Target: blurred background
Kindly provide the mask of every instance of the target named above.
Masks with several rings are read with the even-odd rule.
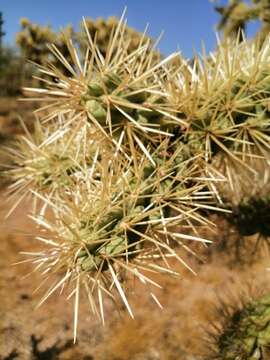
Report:
[[[250,282],[256,276],[256,282],[270,278],[266,269],[269,260],[267,254],[258,261],[241,267],[233,252],[224,251],[223,237],[235,236],[225,219],[217,219],[218,229],[215,234],[207,234],[214,242],[213,247],[204,250],[202,260],[188,259],[199,276],[191,275],[187,270],[179,269],[182,274],[182,279],[160,279],[163,287],[159,294],[159,298],[164,307],[162,311],[149,301],[148,296],[137,289],[139,296],[133,296],[131,301],[137,318],[133,321],[124,315],[120,315],[108,304],[108,320],[104,327],[89,315],[87,304],[83,303],[81,307],[78,343],[73,346],[72,305],[53,295],[41,308],[33,311],[41,294],[33,292],[40,280],[38,274],[27,275],[31,270],[31,264],[11,265],[21,260],[20,251],[33,250],[36,246],[33,240],[35,230],[26,216],[28,203],[21,204],[11,218],[4,220],[8,207],[5,201],[5,192],[9,183],[3,172],[11,164],[9,148],[24,131],[20,119],[25,122],[30,132],[33,127],[34,117],[33,112],[40,104],[21,100],[25,96],[23,88],[41,86],[33,63],[44,65],[49,61],[58,66],[62,66],[50,53],[47,44],[54,43],[68,60],[69,56],[64,37],[72,37],[74,44],[83,51],[87,45],[82,26],[82,16],[86,18],[87,27],[93,37],[96,33],[98,46],[105,53],[110,34],[126,5],[128,10],[128,35],[131,39],[130,51],[137,46],[145,28],[149,22],[148,35],[154,41],[164,32],[156,50],[165,56],[177,50],[192,61],[195,52],[200,52],[203,43],[207,53],[215,50],[217,32],[221,39],[225,36],[237,36],[240,28],[248,38],[259,36],[267,37],[270,27],[270,5],[268,1],[249,1],[225,0],[219,1],[197,0],[146,1],[116,0],[37,1],[1,0],[0,5],[0,214],[1,223],[0,230],[0,359],[6,360],[19,359],[68,359],[157,360],[170,359],[199,360],[207,350],[207,328],[215,319],[215,302],[220,289],[236,289]]]

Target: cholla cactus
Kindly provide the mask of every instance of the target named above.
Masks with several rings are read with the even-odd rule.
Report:
[[[220,152],[239,163],[250,156],[254,155],[256,150],[263,155],[268,153],[269,136],[268,107],[268,90],[269,74],[268,60],[270,52],[269,40],[264,45],[260,50],[256,42],[252,43],[245,42],[241,44],[228,41],[224,44],[219,44],[217,50],[208,57],[196,58],[193,67],[189,66],[184,67],[190,71],[190,76],[180,72],[177,82],[172,84],[174,90],[171,94],[171,101],[178,106],[178,111],[188,124],[189,128],[185,135],[187,140],[193,148],[204,150],[207,161]]]
[[[72,140],[68,134],[68,130],[61,123],[62,120],[59,116],[59,122],[57,127],[53,126],[49,129],[41,125],[36,118],[34,134],[27,133],[19,139],[17,144],[16,149],[12,149],[14,166],[8,171],[9,176],[13,182],[9,192],[14,193],[15,197],[20,196],[15,206],[27,196],[32,194],[37,193],[51,197],[61,188],[70,188],[74,182],[74,177],[76,173],[86,171],[86,165],[91,166],[97,149],[93,140],[89,140],[87,136],[91,132],[78,131]],[[24,190],[31,189],[31,192]],[[9,199],[12,200],[13,196]]]
[[[81,24],[81,31],[77,33],[77,38],[81,49],[84,51],[88,48],[88,41],[87,36],[85,32],[85,25],[88,31],[91,36],[95,40],[101,54],[105,57],[107,52],[110,47],[109,45],[111,34],[117,26],[119,22],[119,19],[113,16],[112,16],[107,19],[100,17],[95,20],[87,17]],[[143,42],[145,43],[150,40],[142,34],[131,28],[126,26],[125,31],[122,35],[125,37],[125,40],[128,44],[128,52],[130,53],[137,49],[141,42],[143,37]]]
[[[21,18],[20,22],[22,29],[16,36],[16,43],[20,48],[25,58],[32,61],[36,62],[40,64],[44,64],[48,59],[50,52],[47,46],[48,43],[52,43],[55,39],[55,35],[52,30],[50,26],[44,26],[42,27],[37,24],[31,23],[27,18]]]
[[[133,314],[120,281],[123,271],[150,286],[160,286],[143,272],[178,274],[170,267],[170,258],[176,259],[183,265],[192,270],[175,248],[194,253],[187,243],[193,241],[204,243],[209,242],[199,236],[197,226],[209,226],[208,220],[203,217],[200,210],[212,206],[213,197],[207,186],[214,180],[204,172],[204,160],[199,153],[193,155],[180,138],[175,138],[173,131],[183,131],[187,124],[170,105],[166,88],[164,84],[175,71],[175,63],[171,69],[166,65],[178,55],[174,54],[158,63],[154,60],[150,41],[143,37],[137,47],[131,53],[124,35],[127,31],[123,17],[112,33],[105,59],[86,28],[89,48],[83,58],[83,65],[71,39],[66,42],[73,61],[71,65],[53,44],[51,50],[69,72],[69,76],[51,64],[48,68],[40,67],[40,71],[46,76],[44,89],[26,89],[43,96],[46,102],[50,100],[42,109],[46,109],[48,115],[42,117],[38,123],[34,137],[29,136],[22,139],[15,154],[15,167],[11,173],[15,182],[10,189],[22,197],[30,193],[42,203],[41,208],[35,205],[32,217],[41,229],[43,235],[37,238],[48,246],[48,250],[32,254],[36,267],[46,273],[60,271],[65,273],[64,277],[52,285],[41,302],[53,292],[66,284],[75,285],[70,295],[75,297],[75,309],[74,326],[76,335],[79,295],[81,288],[85,289],[94,313],[98,313],[104,322],[103,298],[105,294],[113,299],[119,294],[131,316]],[[150,290],[154,300],[160,305],[154,293]],[[50,216],[46,217],[46,208],[50,208]]]
[[[183,127],[186,123],[176,116],[166,99],[167,95],[162,85],[167,73],[161,68],[177,55],[174,54],[158,63],[154,63],[149,40],[145,45],[143,37],[137,49],[129,54],[128,45],[122,35],[125,31],[125,24],[120,21],[111,38],[105,59],[93,41],[86,25],[86,32],[89,43],[89,50],[82,65],[76,50],[72,45],[71,39],[67,42],[74,64],[69,64],[56,47],[52,45],[52,51],[70,72],[70,77],[66,76],[53,66],[49,66],[47,70],[41,67],[39,71],[59,80],[58,82],[45,80],[48,89],[38,89],[28,88],[24,90],[40,93],[46,95],[46,99],[51,98],[52,102],[49,106],[51,110],[47,120],[52,119],[59,113],[72,113],[76,122],[76,115],[82,116],[84,120],[79,122],[83,126],[88,124],[93,126],[102,133],[107,135],[109,141],[113,142],[116,148],[128,156],[132,153],[133,159],[137,159],[136,151],[142,152],[153,162],[148,147],[153,147],[153,143],[159,143],[162,136],[169,136],[168,131],[173,123]],[[144,146],[146,141],[150,142],[148,146]]]
[[[70,295],[75,297],[75,338],[80,288],[85,287],[93,311],[104,319],[103,294],[115,299],[115,287],[131,316],[133,314],[119,279],[123,269],[144,283],[156,285],[143,271],[147,270],[176,274],[170,266],[171,257],[188,267],[178,252],[179,247],[194,255],[194,250],[186,243],[192,241],[208,243],[199,236],[198,227],[211,225],[201,211],[213,208],[214,196],[221,196],[215,181],[227,178],[232,163],[249,169],[247,159],[266,156],[269,146],[267,107],[268,96],[267,89],[269,79],[267,58],[270,54],[269,42],[260,50],[252,44],[221,45],[210,59],[196,60],[193,68],[176,53],[157,63],[149,40],[144,37],[131,53],[125,37],[126,29],[124,15],[112,33],[106,55],[102,54],[85,24],[88,47],[82,61],[71,40],[66,40],[72,62],[68,62],[55,45],[50,46],[52,51],[69,73],[61,71],[52,64],[38,69],[46,76],[45,89],[31,88],[25,89],[44,98],[47,115],[40,119],[37,139],[24,139],[16,156],[17,167],[12,172],[15,182],[14,188],[23,196],[30,191],[43,202],[43,207],[33,213],[33,218],[48,234],[38,238],[48,246],[48,251],[35,253],[34,262],[45,273],[64,271],[64,277],[52,285],[42,302],[53,292],[66,284],[75,285]],[[222,178],[218,160],[225,157],[227,165]],[[51,208],[52,218],[47,218],[43,208]],[[175,57],[180,65],[176,70]]]
[[[268,0],[253,0],[248,2],[248,3],[242,0],[231,0],[224,6],[216,6],[215,9],[221,16],[218,26],[218,30],[222,30],[225,36],[236,37],[239,35],[239,30],[245,32],[247,24],[251,21],[257,20],[261,22],[261,27],[257,33],[256,36],[262,44],[269,34],[270,26],[269,28],[270,12],[270,5]]]
[[[208,356],[207,359],[233,360],[237,359],[242,360],[254,360],[258,359],[265,360],[269,358],[270,354],[269,350],[270,344],[270,338],[269,336],[270,330],[269,326],[270,314],[269,310],[270,306],[270,299],[269,294],[256,300],[252,300],[243,304],[240,308],[235,310],[231,314],[229,310],[224,320],[224,324],[222,329],[216,337],[215,349],[213,354]]]
[[[218,45],[217,51],[207,58],[195,59],[193,68],[188,67],[190,74],[180,73],[181,88],[177,83],[172,94],[172,102],[179,104],[179,111],[184,119],[189,123],[189,127],[185,134],[185,138],[194,152],[200,150],[204,152],[206,161],[212,163],[213,167],[229,181],[215,184],[216,193],[220,203],[231,209],[233,213],[229,218],[240,232],[240,236],[258,233],[258,241],[255,247],[264,239],[268,242],[266,231],[268,218],[266,200],[269,196],[269,188],[268,184],[269,174],[269,96],[268,92],[269,72],[268,60],[270,55],[269,39],[260,47],[258,42],[249,42],[245,41],[241,43],[228,41]]]
[[[159,164],[156,169],[145,157],[135,173],[133,165],[121,167],[115,174],[115,166],[110,166],[109,170],[103,167],[98,171],[94,171],[91,178],[82,179],[74,188],[52,197],[42,199],[53,209],[55,221],[43,220],[39,215],[34,219],[50,232],[49,238],[42,238],[49,246],[49,250],[42,253],[37,253],[34,261],[38,263],[38,267],[45,271],[57,269],[66,271],[65,277],[55,284],[49,290],[44,299],[62,285],[64,281],[76,284],[76,295],[79,291],[80,284],[84,285],[90,298],[93,311],[97,312],[97,307],[93,298],[93,293],[98,292],[100,313],[103,320],[103,295],[108,294],[114,299],[113,286],[117,289],[131,316],[132,312],[118,279],[122,269],[136,277],[141,281],[156,286],[160,287],[140,270],[176,274],[168,265],[169,258],[173,257],[189,268],[174,249],[173,243],[189,250],[185,244],[185,240],[208,242],[193,234],[179,233],[175,229],[178,224],[191,228],[190,220],[195,219],[199,223],[205,222],[196,211],[200,204],[200,198],[205,201],[206,194],[202,189],[205,181],[198,179],[192,186],[188,183],[190,179],[195,179],[201,170],[197,167],[189,164],[190,160],[186,161],[178,161],[181,156],[181,147],[175,155],[168,160],[169,152],[160,156]]]

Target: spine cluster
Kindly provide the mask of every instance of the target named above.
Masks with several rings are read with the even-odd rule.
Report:
[[[212,225],[203,212],[222,205],[224,183],[234,186],[241,169],[245,169],[251,177],[255,175],[252,163],[258,159],[266,165],[270,143],[269,128],[270,44],[267,40],[261,48],[254,43],[222,43],[211,56],[196,57],[192,64],[177,53],[159,60],[150,40],[143,36],[135,49],[131,51],[126,34],[125,20],[123,16],[112,32],[107,50],[99,50],[85,23],[85,37],[88,47],[81,56],[69,38],[66,43],[72,62],[68,62],[55,45],[51,45],[51,51],[61,64],[61,70],[52,63],[39,68],[44,87],[24,89],[45,105],[37,112],[35,133],[25,135],[20,141],[14,155],[15,166],[10,172],[14,182],[10,187],[11,199],[15,199],[13,208],[26,196],[33,198],[33,218],[40,227],[41,235],[38,239],[47,245],[45,251],[33,254],[35,266],[45,274],[61,272],[64,276],[50,287],[41,302],[45,301],[50,294],[68,284],[73,287],[70,294],[75,300],[75,329],[77,323],[78,305],[80,289],[85,289],[93,311],[104,319],[103,296],[120,297],[132,317],[133,313],[121,283],[123,272],[149,285],[152,297],[160,305],[152,289],[159,286],[151,277],[151,273],[161,272],[177,275],[169,262],[172,258],[189,267],[180,254],[184,250],[192,254],[191,241],[207,243],[199,234],[199,228]]]

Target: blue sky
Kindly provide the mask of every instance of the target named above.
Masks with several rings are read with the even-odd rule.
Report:
[[[33,22],[45,25],[50,24],[55,30],[70,23],[77,29],[83,16],[89,16],[95,18],[102,16],[106,18],[111,15],[120,16],[125,6],[128,8],[127,16],[129,25],[134,28],[143,31],[147,23],[149,23],[149,34],[153,37],[157,37],[163,29],[165,33],[159,46],[160,49],[163,53],[168,54],[176,50],[180,49],[185,56],[192,57],[193,49],[200,50],[202,41],[203,41],[208,51],[214,48],[215,44],[215,24],[217,23],[219,16],[214,10],[213,4],[208,0],[92,0],[0,0],[0,9],[3,13],[5,22],[4,29],[7,33],[4,39],[5,43],[14,44],[15,34],[20,29],[19,20],[22,17],[27,17]]]

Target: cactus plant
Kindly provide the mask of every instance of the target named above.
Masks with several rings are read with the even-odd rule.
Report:
[[[259,359],[261,360],[268,359],[270,355],[269,351],[270,343],[269,332],[270,300],[269,295],[264,295],[263,297],[249,301],[231,313],[226,315],[226,319],[222,328],[216,336],[215,346],[216,348],[212,355],[208,355],[207,359],[233,360],[237,359],[242,360],[254,360]]]
[[[16,205],[27,196],[36,193],[51,196],[60,188],[72,186],[73,182],[74,173],[80,171],[86,162],[90,165],[96,150],[91,142],[86,143],[86,139],[81,139],[84,135],[79,132],[76,135],[76,141],[71,142],[69,136],[67,136],[66,131],[63,127],[59,126],[56,132],[52,134],[45,128],[36,119],[35,128],[33,135],[28,132],[17,141],[16,147],[12,150],[13,165],[6,173],[13,183],[10,189],[11,194],[15,192],[15,196],[20,195]],[[87,156],[81,157],[83,152],[87,152]],[[31,189],[31,191],[24,191],[25,188]],[[11,203],[14,196],[10,196]],[[84,150],[80,150],[84,147]]]
[[[35,62],[40,64],[44,64],[47,60],[50,53],[49,49],[47,48],[47,44],[54,42],[54,34],[50,26],[41,27],[37,24],[31,23],[27,18],[21,18],[20,23],[22,28],[21,32],[18,32],[16,39],[17,44],[21,49],[24,58]]]
[[[180,248],[194,254],[188,243],[192,241],[203,243],[209,242],[201,238],[198,230],[200,226],[211,226],[210,222],[204,215],[204,210],[213,209],[216,198],[221,198],[217,182],[229,178],[230,165],[236,164],[250,171],[249,160],[259,156],[265,165],[270,142],[268,112],[268,57],[270,53],[269,41],[262,48],[250,43],[222,44],[210,58],[196,59],[193,68],[176,53],[158,62],[154,59],[150,40],[143,38],[131,52],[126,37],[124,14],[112,33],[106,54],[102,53],[89,31],[86,21],[85,26],[88,48],[81,59],[70,38],[66,40],[72,63],[68,62],[55,45],[51,46],[51,51],[68,71],[63,71],[52,64],[38,68],[45,77],[44,88],[26,88],[26,91],[43,96],[47,115],[37,112],[40,117],[36,131],[36,139],[25,138],[19,147],[12,172],[15,183],[10,189],[25,197],[30,192],[44,204],[32,217],[42,230],[43,237],[37,238],[48,246],[48,250],[32,254],[37,267],[46,273],[61,271],[65,275],[51,286],[41,302],[65,284],[74,285],[69,297],[74,296],[75,309],[74,326],[76,334],[80,288],[85,288],[92,310],[104,319],[103,294],[115,299],[117,290],[129,313],[133,314],[119,279],[123,269],[143,283],[159,286],[144,271],[176,274],[170,265],[170,258],[176,259],[192,271],[181,255]],[[44,208],[51,208],[52,217],[47,217]],[[225,172],[221,171],[220,162],[228,164]],[[179,68],[173,61],[177,57]]]
[[[92,310],[104,320],[103,295],[115,299],[117,290],[131,316],[133,314],[119,279],[124,270],[142,282],[154,286],[160,286],[144,274],[145,270],[177,275],[170,265],[170,259],[175,258],[183,265],[192,270],[175,248],[194,253],[186,243],[192,241],[207,243],[206,239],[201,238],[195,226],[208,226],[209,222],[202,216],[200,209],[212,207],[213,199],[207,184],[214,180],[205,173],[202,158],[199,153],[193,155],[181,138],[175,138],[173,132],[176,127],[180,132],[187,125],[170,105],[164,83],[175,70],[175,63],[171,69],[166,66],[176,54],[158,63],[152,58],[150,40],[141,41],[136,49],[130,52],[124,34],[126,29],[123,17],[112,35],[105,58],[94,42],[86,26],[89,48],[82,64],[70,39],[66,41],[73,63],[69,64],[56,47],[52,45],[51,50],[69,72],[69,76],[51,64],[39,68],[46,76],[44,89],[26,89],[45,96],[45,101],[51,98],[51,102],[43,107],[48,113],[37,122],[34,138],[24,136],[15,155],[15,168],[11,171],[14,181],[10,191],[21,196],[34,195],[41,203],[41,208],[36,207],[32,217],[42,230],[42,237],[37,238],[48,246],[48,250],[32,254],[38,269],[46,273],[60,271],[66,274],[51,286],[41,303],[52,293],[65,284],[75,285],[71,293],[75,299],[74,330],[76,335],[79,295],[81,287],[85,288]],[[47,217],[45,211],[49,207],[52,216]],[[153,292],[152,298],[160,305]]]
[[[97,46],[103,57],[105,57],[108,50],[111,34],[117,26],[120,20],[116,17],[112,16],[107,19],[100,17],[95,20],[88,17],[83,21],[81,23],[81,31],[78,32],[77,36],[78,42],[82,51],[85,52],[88,46],[88,41],[87,36],[85,32],[85,25],[88,31],[92,38],[96,40]],[[142,34],[133,29],[129,27],[125,27],[125,31],[123,34],[125,40],[128,44],[128,52],[130,53],[137,49],[140,43],[144,44],[150,40]]]
[[[178,106],[179,115],[188,123],[187,130],[182,132],[193,153],[203,151],[206,162],[212,165],[210,171],[214,174],[218,173],[228,181],[216,183],[214,187],[219,204],[232,210],[233,214],[226,217],[234,223],[240,232],[240,237],[252,227],[252,233],[262,232],[257,241],[265,240],[268,244],[268,238],[262,228],[267,228],[267,215],[261,216],[258,222],[259,216],[252,216],[252,224],[248,223],[251,218],[250,209],[242,204],[248,203],[262,215],[263,208],[258,209],[259,204],[265,203],[264,199],[268,199],[269,189],[265,180],[269,171],[269,142],[268,75],[269,40],[267,39],[262,45],[255,41],[232,42],[228,40],[219,44],[216,52],[208,57],[203,55],[200,60],[195,58],[193,67],[183,64],[183,69],[178,76],[177,82],[171,84],[173,91],[168,91],[171,97],[172,106]]]
[[[242,0],[231,0],[224,6],[216,6],[215,9],[221,16],[218,26],[218,30],[222,30],[225,36],[236,37],[240,35],[241,38],[242,34],[238,32],[241,30],[244,33],[246,29],[247,25],[250,21],[259,20],[261,26],[256,35],[256,36],[262,44],[269,33],[270,6],[268,0],[253,0],[248,3]]]
[[[228,41],[218,45],[217,51],[208,57],[196,58],[193,67],[187,66],[191,76],[186,76],[184,72],[180,73],[172,85],[175,92],[170,92],[172,105],[177,106],[178,111],[189,125],[185,135],[187,142],[195,149],[204,150],[206,159],[210,160],[218,153],[229,156],[231,161],[237,161],[240,166],[242,159],[245,163],[248,157],[254,156],[256,151],[265,156],[268,152],[267,148],[269,143],[268,100],[268,69],[269,43],[267,39],[262,48],[259,48],[256,42],[250,43],[246,41],[242,44]]]
[[[176,56],[176,53],[157,64],[152,61],[152,55],[147,52],[151,49],[149,40],[145,45],[139,44],[137,49],[129,54],[127,44],[122,35],[126,30],[124,23],[120,21],[111,38],[108,52],[104,58],[93,41],[86,25],[85,24],[86,33],[88,37],[90,53],[81,65],[78,54],[69,39],[68,45],[74,64],[69,64],[55,46],[51,48],[54,54],[69,71],[71,76],[66,76],[52,65],[46,70],[40,68],[41,72],[45,73],[54,79],[59,78],[58,82],[46,80],[47,89],[26,88],[25,91],[38,92],[52,98],[48,119],[53,119],[59,112],[81,114],[85,120],[81,122],[83,127],[87,123],[92,126],[98,131],[107,135],[109,141],[113,142],[120,151],[128,156],[132,153],[133,158],[137,158],[136,151],[142,152],[153,162],[148,147],[153,147],[160,142],[160,137],[167,137],[172,124],[185,126],[185,122],[175,116],[174,112],[166,101],[167,95],[162,86],[163,78],[168,75],[162,68],[168,62]],[[147,147],[144,142],[150,143]]]

